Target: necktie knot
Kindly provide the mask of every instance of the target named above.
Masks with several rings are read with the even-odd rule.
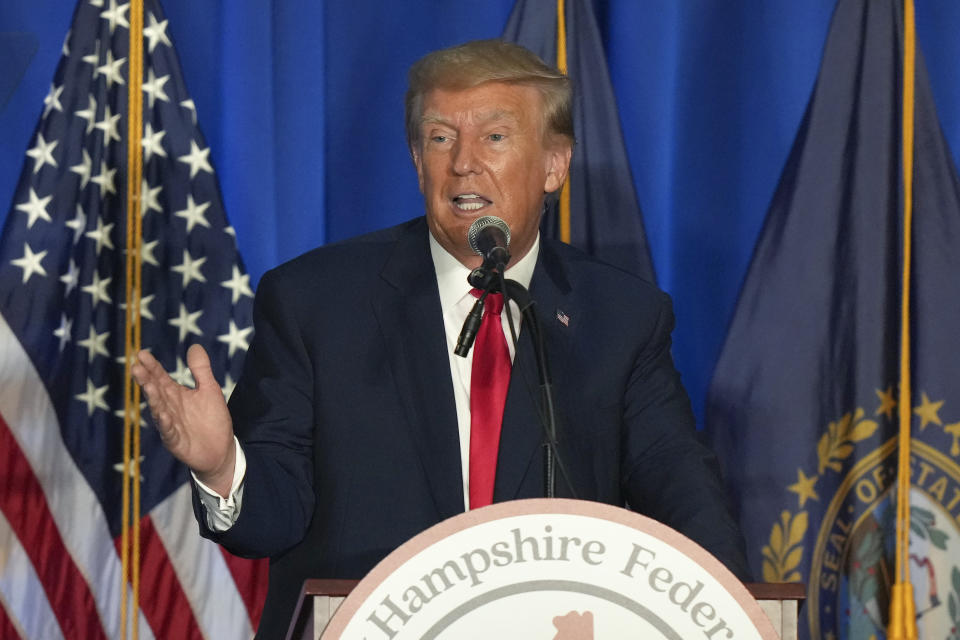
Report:
[[[487,295],[484,305],[485,311],[499,316],[502,311],[504,302],[502,294],[498,293],[492,293]],[[480,298],[483,292],[480,289],[473,288],[470,293],[475,297]]]

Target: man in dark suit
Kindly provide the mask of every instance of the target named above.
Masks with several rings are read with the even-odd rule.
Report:
[[[522,331],[516,347],[503,334],[488,301],[486,319],[505,365],[504,398],[478,387],[489,348],[478,345],[466,360],[450,354],[473,299],[465,276],[483,260],[469,246],[466,232],[477,216],[492,215],[506,222],[512,233],[508,277],[530,286],[550,355],[558,408],[558,447],[568,473],[558,484],[557,494],[629,506],[683,532],[707,548],[739,575],[747,575],[740,534],[728,511],[712,457],[696,440],[692,412],[669,353],[673,318],[668,297],[651,284],[538,235],[544,195],[560,188],[566,178],[573,141],[569,81],[523,48],[499,41],[482,41],[430,54],[411,69],[407,106],[407,135],[426,205],[426,217],[356,239],[317,249],[266,274],[260,283],[255,306],[256,336],[227,410],[202,348],[193,345],[187,359],[198,385],[194,391],[177,386],[145,351],[134,369],[167,447],[191,468],[198,483],[195,502],[202,533],[242,556],[271,556],[270,586],[259,637],[282,637],[303,579],[311,577],[360,577],[403,541],[445,518],[488,502],[543,496],[543,468],[536,371],[529,331]],[[480,455],[493,438],[491,459]]]

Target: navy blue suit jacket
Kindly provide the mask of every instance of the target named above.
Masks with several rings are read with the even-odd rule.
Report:
[[[464,510],[457,421],[444,327],[424,218],[310,252],[264,275],[255,302],[255,337],[229,406],[248,462],[241,511],[235,526],[220,535],[208,530],[197,505],[202,532],[241,556],[270,556],[270,587],[258,637],[282,637],[304,578],[360,578],[388,553],[417,533]],[[747,575],[741,535],[729,512],[712,454],[698,443],[689,402],[669,354],[673,318],[669,298],[650,284],[562,244],[543,239],[531,286],[548,349],[558,405],[558,443],[578,498],[630,507],[672,526],[703,545],[742,577]],[[543,496],[543,468],[536,368],[529,333],[522,330],[505,408],[494,493],[494,501]],[[558,478],[557,495],[571,496],[563,480]]]

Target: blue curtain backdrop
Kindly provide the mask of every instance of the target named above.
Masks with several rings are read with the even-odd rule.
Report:
[[[170,22],[168,32],[177,47],[222,186],[225,204],[247,266],[255,282],[265,270],[312,247],[408,219],[422,213],[422,202],[405,146],[401,117],[407,67],[427,51],[475,38],[499,36],[514,0],[312,0],[232,1],[162,0]],[[709,381],[757,235],[812,89],[835,0],[608,0],[595,3],[621,116],[626,144],[660,286],[674,297],[678,320],[673,351],[700,418]],[[7,214],[25,153],[51,80],[75,4],[67,0],[6,0],[0,4],[0,222]],[[960,145],[960,4],[953,0],[916,0],[919,40],[927,62],[942,125],[956,158]]]

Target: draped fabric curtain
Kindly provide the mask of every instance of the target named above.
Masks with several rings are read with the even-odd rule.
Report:
[[[253,282],[271,267],[310,248],[421,215],[423,205],[405,144],[402,116],[407,67],[425,52],[471,39],[499,36],[514,0],[328,0],[223,1],[163,0],[185,75],[220,178],[225,204]],[[673,351],[699,417],[709,381],[755,241],[812,89],[834,0],[601,0],[593,2],[604,37],[628,152],[660,286],[673,295],[678,319]],[[6,216],[28,145],[52,77],[75,5],[61,0],[16,0],[0,3],[0,215]],[[942,124],[955,156],[960,146],[960,38],[960,3],[944,0],[917,0],[919,44],[926,58]]]

